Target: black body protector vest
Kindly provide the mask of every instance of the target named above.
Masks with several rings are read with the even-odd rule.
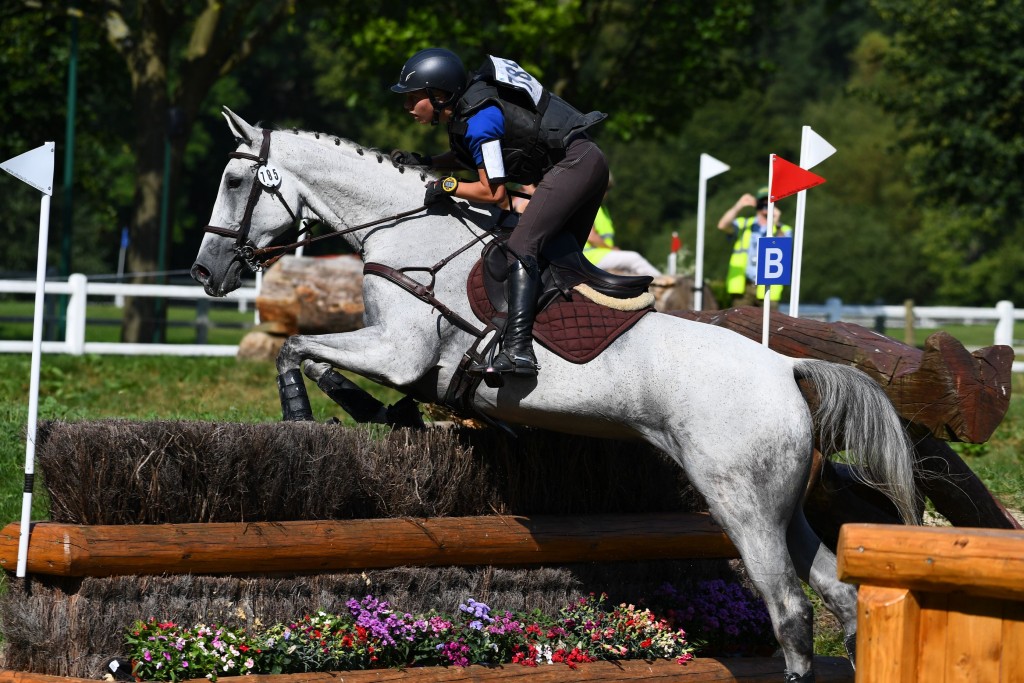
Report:
[[[566,148],[570,142],[589,128],[605,119],[608,115],[596,111],[585,115],[551,92],[513,61],[490,56],[479,70],[473,74],[468,87],[457,103],[448,127],[450,145],[459,161],[468,168],[476,168],[476,163],[465,138],[467,119],[482,108],[493,105],[501,108],[505,121],[505,134],[500,142],[505,170],[505,180],[525,184],[537,184],[547,171],[564,158]]]

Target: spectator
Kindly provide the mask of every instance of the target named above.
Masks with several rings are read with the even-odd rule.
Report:
[[[758,240],[767,233],[768,225],[767,211],[769,192],[767,187],[762,187],[755,195],[748,193],[743,194],[732,207],[723,214],[718,223],[718,228],[733,238],[733,248],[727,275],[727,291],[731,299],[731,306],[761,306],[764,298],[764,286],[755,285],[757,270]],[[774,210],[774,236],[792,237],[792,227],[780,224],[781,212],[776,204]],[[782,287],[772,287],[771,301],[780,301],[782,293]],[[755,208],[754,216],[736,217],[744,208]]]

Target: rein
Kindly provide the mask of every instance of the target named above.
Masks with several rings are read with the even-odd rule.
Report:
[[[316,237],[311,237],[288,244],[258,248],[249,237],[252,214],[260,198],[266,193],[280,200],[294,223],[297,217],[280,192],[281,179],[273,167],[267,166],[272,130],[264,128],[259,156],[237,151],[229,153],[229,158],[250,160],[256,163],[253,170],[255,177],[247,201],[239,230],[210,225],[204,227],[205,232],[237,240],[233,252],[254,273],[259,272],[276,262],[289,251],[366,228],[397,220],[423,211],[428,207],[422,206],[379,219]],[[298,231],[298,237],[311,229],[312,225],[308,223]]]

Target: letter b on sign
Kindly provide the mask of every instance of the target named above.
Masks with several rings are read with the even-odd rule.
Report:
[[[791,280],[792,262],[792,237],[776,237],[772,238],[762,237],[758,242],[758,264],[756,285],[789,285]]]

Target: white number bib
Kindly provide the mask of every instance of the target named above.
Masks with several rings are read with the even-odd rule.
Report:
[[[266,188],[271,189],[278,187],[282,183],[282,178],[277,168],[271,165],[267,164],[259,167],[256,172],[257,177],[260,183]]]
[[[488,56],[493,65],[495,79],[500,82],[524,91],[530,95],[535,105],[539,104],[543,90],[542,85],[527,72],[520,67],[516,62],[506,59],[493,56]]]

